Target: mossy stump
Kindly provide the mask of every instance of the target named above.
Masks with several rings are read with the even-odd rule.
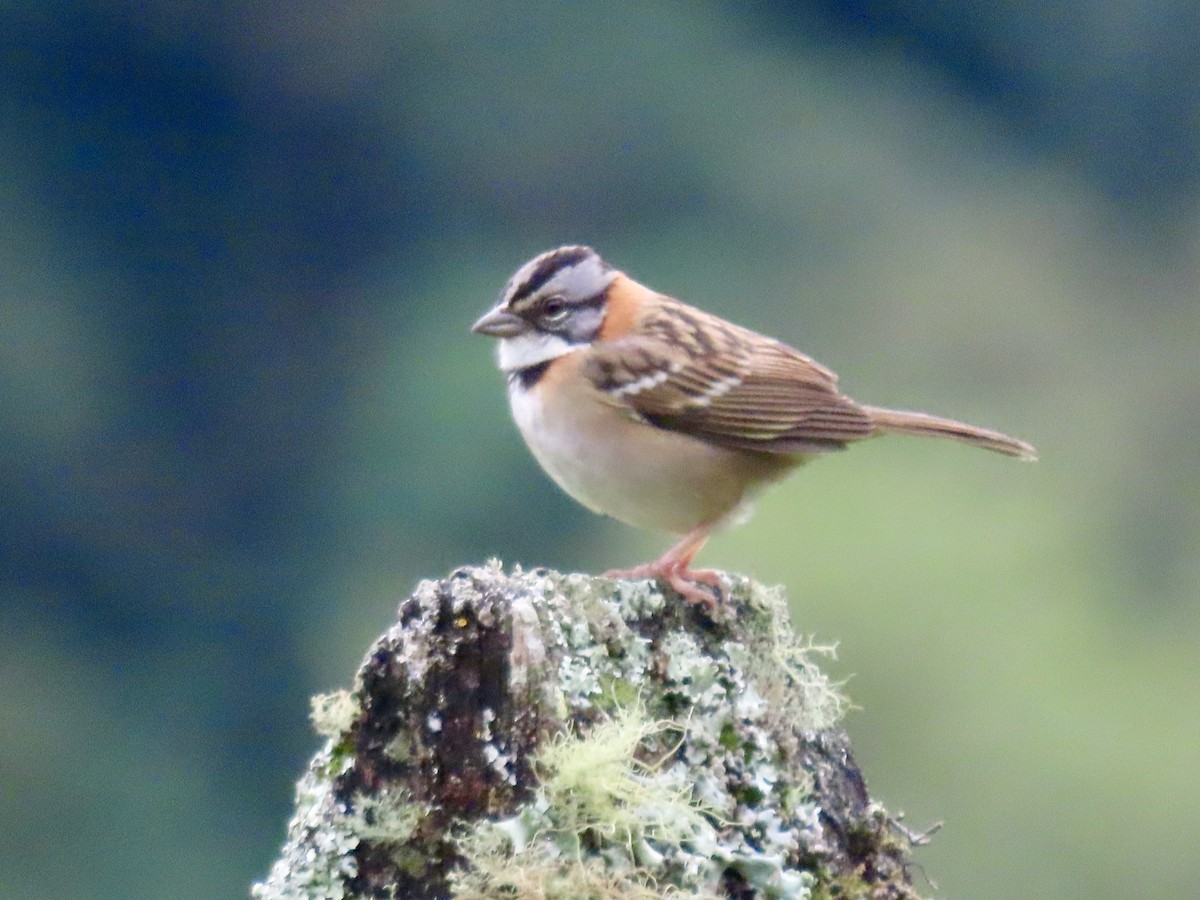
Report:
[[[689,604],[651,582],[624,582],[538,570],[508,574],[493,565],[460,569],[443,580],[422,582],[399,609],[399,621],[370,648],[351,691],[316,699],[313,720],[328,740],[298,784],[297,805],[282,855],[252,895],[259,898],[521,898],[912,898],[907,834],[870,798],[839,721],[845,701],[812,659],[824,650],[796,638],[780,593],[735,577],[726,601],[713,611]]]

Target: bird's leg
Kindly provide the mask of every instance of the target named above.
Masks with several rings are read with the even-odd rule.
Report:
[[[689,568],[691,562],[706,542],[712,527],[711,522],[699,526],[687,534],[656,561],[626,570],[609,570],[603,577],[618,579],[661,579],[691,603],[700,604],[712,610],[723,599],[725,590],[719,575],[715,571]],[[715,589],[715,594],[704,589],[701,584]]]

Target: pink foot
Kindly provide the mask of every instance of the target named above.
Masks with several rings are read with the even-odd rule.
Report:
[[[725,589],[718,573],[712,570],[694,569],[661,565],[656,562],[635,567],[631,569],[616,569],[603,572],[604,578],[627,580],[638,580],[649,579],[663,582],[691,603],[705,606],[709,610],[714,610],[725,597]]]
[[[709,570],[691,569],[689,565],[707,537],[709,526],[705,525],[694,530],[656,561],[625,570],[612,570],[604,573],[604,577],[618,579],[653,579],[662,581],[691,603],[703,606],[712,612],[725,598],[725,588],[717,572]]]

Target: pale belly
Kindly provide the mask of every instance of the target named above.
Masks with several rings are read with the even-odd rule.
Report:
[[[625,417],[619,410],[585,395],[564,398],[548,417],[536,394],[512,391],[510,397],[514,418],[530,450],[553,480],[567,493],[589,509],[636,526],[683,534],[702,524],[717,523],[736,513],[756,488],[778,479],[805,459],[798,456],[776,456],[721,448]]]

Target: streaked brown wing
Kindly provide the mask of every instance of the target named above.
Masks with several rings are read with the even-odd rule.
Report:
[[[816,362],[780,343],[674,301],[667,301],[638,327],[638,335],[595,346],[584,373],[611,399],[656,426],[686,433],[729,447],[779,453],[808,453],[843,448],[846,442],[871,435],[873,425],[864,410],[837,390],[836,376]]]

